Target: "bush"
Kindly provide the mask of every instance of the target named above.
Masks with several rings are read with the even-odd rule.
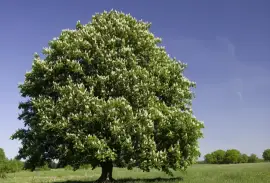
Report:
[[[44,165],[43,166],[39,168],[39,170],[46,171],[50,170],[48,163],[44,163],[46,164]]]
[[[73,167],[69,165],[68,165],[63,168],[66,170],[73,170]]]
[[[8,160],[8,159],[5,155],[4,149],[0,148],[0,178],[6,178],[6,174],[9,173],[14,173],[19,171],[23,169],[23,162],[20,161],[15,159]]]
[[[81,169],[85,169],[86,170],[91,168],[91,165],[87,164],[83,164],[85,165],[81,165],[80,168]]]
[[[1,162],[0,163],[0,178],[6,178],[7,171],[6,166],[7,165]]]
[[[7,173],[14,173],[22,170],[24,166],[24,163],[20,161],[15,159],[10,159],[12,160],[7,161],[6,165],[6,169]]]

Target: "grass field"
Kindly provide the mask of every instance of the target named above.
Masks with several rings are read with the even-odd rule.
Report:
[[[122,183],[126,183],[133,182],[137,183],[148,182],[156,182],[160,183],[165,182],[170,183],[270,183],[270,163],[256,163],[252,164],[223,165],[210,165],[198,164],[193,166],[188,169],[187,173],[174,172],[174,178],[170,178],[165,174],[161,172],[156,171],[152,171],[149,173],[142,172],[141,170],[137,169],[131,171],[125,170],[127,169],[114,168],[113,177]],[[25,171],[13,174],[9,174],[7,179],[0,179],[0,183],[77,183],[91,183],[99,177],[100,173],[100,169],[90,170],[86,170],[70,171],[62,169],[56,170],[31,172]]]

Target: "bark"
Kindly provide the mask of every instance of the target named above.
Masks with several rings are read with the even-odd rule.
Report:
[[[102,170],[100,178],[96,181],[98,182],[112,182],[116,181],[112,178],[113,166],[113,165],[112,161],[109,161],[101,163],[101,166]]]

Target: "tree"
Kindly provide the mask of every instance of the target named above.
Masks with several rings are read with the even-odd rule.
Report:
[[[7,159],[4,151],[1,147],[0,149],[0,163],[4,163],[3,162],[7,161]]]
[[[240,151],[239,151],[235,149],[229,149],[231,150],[227,150],[225,154],[224,161],[225,163],[229,164],[233,164],[240,163],[241,159],[241,155]]]
[[[213,154],[208,153],[210,154],[206,154],[204,157],[204,159],[205,163],[212,164],[214,164],[214,160],[215,161],[212,155]]]
[[[19,107],[22,111],[19,117],[24,123],[27,128],[18,130],[11,138],[22,140],[22,147],[19,151],[19,157],[25,159],[33,171],[36,166],[41,166],[54,158],[71,166],[76,170],[83,164],[91,164],[92,167],[101,166],[102,172],[99,181],[112,180],[113,164],[131,169],[136,166],[145,171],[155,168],[171,175],[170,168],[184,170],[196,161],[199,155],[198,140],[202,135],[203,123],[196,119],[192,111],[192,100],[194,95],[190,88],[195,87],[195,83],[187,79],[183,74],[186,64],[170,57],[163,47],[159,46],[161,39],[156,37],[149,31],[150,23],[138,21],[131,16],[115,11],[112,11],[94,15],[90,23],[83,25],[78,21],[75,30],[63,30],[60,36],[49,42],[49,47],[42,50],[45,57],[42,61],[39,55],[35,54],[31,72],[26,73],[24,83],[19,86],[21,95],[28,100],[20,103]]]
[[[0,178],[4,178],[6,177],[7,169],[7,159],[4,151],[1,147],[0,149]]]
[[[249,164],[250,163],[254,163],[258,162],[259,159],[256,154],[251,154],[248,159]]]
[[[265,151],[264,149],[263,156],[264,161],[270,161],[270,149],[266,149]]]
[[[240,163],[248,163],[248,158],[249,158],[247,154],[242,154],[241,157]]]
[[[222,164],[224,161],[225,153],[227,153],[223,150],[217,150],[213,152],[212,151],[213,163],[216,164]]]

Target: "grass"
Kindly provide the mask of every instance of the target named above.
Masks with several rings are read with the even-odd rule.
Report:
[[[175,172],[174,174],[174,178],[171,178],[165,174],[154,170],[149,173],[145,173],[138,169],[134,169],[131,171],[125,170],[127,169],[114,168],[113,177],[123,183],[127,183],[132,182],[136,183],[151,182],[156,182],[161,183],[165,182],[170,183],[270,183],[270,163],[256,163],[252,164],[247,164],[225,165],[214,165],[198,164],[193,166],[188,169],[187,173]],[[58,170],[42,171],[38,171],[34,172],[24,171],[12,174],[8,174],[8,177],[5,179],[0,179],[0,183],[91,183],[99,177],[100,173],[100,169],[90,170],[79,170],[75,172],[71,170],[57,169]]]

